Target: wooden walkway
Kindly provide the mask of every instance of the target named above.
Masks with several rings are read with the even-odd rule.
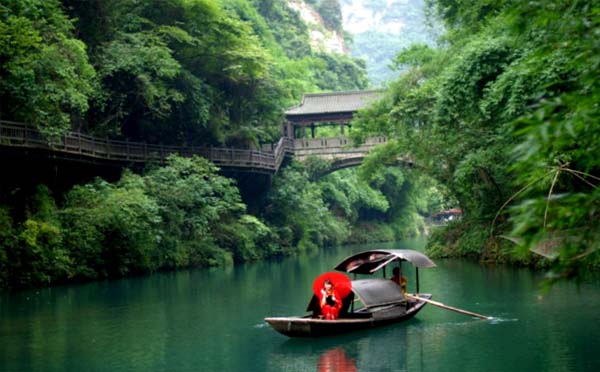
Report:
[[[26,124],[0,120],[0,147],[35,149],[57,153],[80,159],[84,159],[130,163],[143,163],[155,161],[163,161],[169,155],[174,153],[183,156],[197,155],[206,158],[222,168],[235,168],[261,172],[276,173],[287,154],[302,160],[312,155],[334,161],[342,159],[354,159],[354,163],[361,161],[371,148],[386,141],[385,137],[370,138],[361,146],[353,148],[350,140],[344,137],[313,139],[291,139],[283,136],[277,143],[263,146],[261,150],[254,150],[216,147],[170,146],[154,145],[136,142],[109,140],[73,132],[50,142],[36,129]]]

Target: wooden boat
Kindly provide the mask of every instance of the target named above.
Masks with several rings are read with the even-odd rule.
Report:
[[[317,297],[313,296],[307,309],[313,314],[295,317],[269,317],[264,320],[275,330],[289,337],[316,337],[327,336],[385,325],[410,319],[418,313],[433,295],[419,292],[419,268],[429,268],[437,266],[428,257],[417,250],[369,250],[348,257],[338,264],[335,269],[346,273],[371,275],[382,269],[384,278],[373,278],[352,280],[352,293],[344,299],[339,318],[335,320],[327,320],[319,318],[320,310]],[[416,267],[416,293],[409,297],[405,296],[399,285],[390,280],[385,278],[385,270],[388,265],[395,264],[400,267],[405,260]],[[354,302],[360,302],[361,306],[356,306]]]

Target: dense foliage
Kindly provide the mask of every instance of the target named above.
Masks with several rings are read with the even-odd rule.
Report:
[[[385,131],[398,140],[391,145],[396,153],[409,154],[420,169],[447,186],[465,212],[465,220],[442,232],[443,238],[432,239],[433,249],[440,254],[465,255],[496,259],[530,259],[529,248],[553,259],[553,273],[558,277],[572,276],[589,266],[599,263],[598,225],[600,165],[596,156],[599,149],[598,103],[600,58],[597,35],[600,30],[600,6],[586,1],[564,1],[532,2],[519,0],[459,2],[442,0],[430,0],[430,6],[446,21],[447,32],[444,49],[434,50],[426,46],[414,46],[397,57],[396,64],[412,68],[391,86],[385,100],[376,107],[362,114],[357,135]],[[516,249],[499,235],[508,235],[523,248]]]
[[[11,119],[35,123],[49,135],[56,135],[69,128],[71,123],[71,115],[84,115],[89,107],[89,97],[93,94],[95,71],[89,62],[85,44],[73,36],[74,23],[63,12],[59,3],[55,1],[0,1],[0,118]]]
[[[277,140],[284,109],[297,102],[302,93],[324,90],[350,90],[368,87],[364,64],[350,57],[311,50],[307,26],[285,1],[137,0],[116,0],[85,2],[74,0],[0,0],[0,119],[30,122],[52,139],[71,129],[109,137],[167,144],[222,144],[242,146]],[[268,199],[273,213],[265,213],[264,221],[247,214],[234,181],[218,176],[215,167],[204,160],[171,157],[166,166],[147,170],[143,176],[125,172],[116,184],[98,179],[90,184],[76,186],[64,195],[55,195],[44,185],[24,185],[14,192],[0,195],[0,288],[18,288],[74,280],[110,278],[179,267],[217,265],[253,260],[307,247],[344,242],[348,236],[348,224],[330,213],[321,189],[300,170],[291,170],[278,177]],[[337,0],[315,3],[329,26],[340,32],[339,4]],[[289,204],[288,193],[299,193],[298,204]]]
[[[345,169],[323,176],[322,170],[328,167],[327,161],[312,158],[301,164],[296,163],[285,169],[276,178],[269,196],[269,201],[265,217],[275,227],[285,245],[298,246],[303,249],[330,244],[390,241],[421,235],[426,229],[424,216],[434,213],[445,207],[446,199],[430,178],[424,177],[404,167],[376,168],[366,165],[360,169]]]
[[[341,5],[339,0],[307,0],[308,3],[312,3],[314,7],[322,17],[324,21],[326,26],[331,29],[342,32],[342,14]]]
[[[0,237],[0,287],[38,286],[69,280],[83,280],[118,277],[153,271],[199,265],[208,266],[251,260],[282,253],[280,246],[276,245],[270,228],[256,218],[246,214],[237,189],[231,180],[218,175],[214,166],[202,158],[170,157],[166,166],[150,170],[143,176],[125,172],[119,182],[112,184],[99,179],[93,183],[75,187],[66,195],[58,208],[49,190],[41,185],[26,201],[28,207],[24,216],[19,216],[18,211],[7,207],[0,208],[0,221],[2,233]],[[12,200],[12,205],[20,205],[21,200]]]
[[[284,108],[296,103],[303,92],[322,90],[347,90],[367,87],[364,65],[346,56],[313,52],[310,48],[307,27],[284,1],[145,0],[114,0],[87,2],[72,0],[1,0],[0,5],[0,117],[5,120],[24,121],[35,125],[51,137],[71,129],[85,131],[99,135],[156,143],[181,144],[216,144],[247,145],[251,143],[272,141],[278,134]]]
[[[17,288],[65,282],[113,278],[182,267],[224,265],[314,249],[325,246],[350,242],[372,242],[398,239],[420,234],[425,227],[422,215],[438,210],[442,206],[431,202],[436,190],[411,171],[401,168],[380,169],[359,178],[357,169],[347,169],[322,177],[320,172],[326,164],[321,160],[313,159],[303,164],[294,162],[276,176],[260,218],[247,214],[238,190],[230,179],[217,175],[215,166],[204,159],[171,156],[165,166],[152,168],[140,175],[126,171],[117,183],[109,183],[101,179],[89,184],[76,186],[63,197],[55,199],[49,189],[40,185],[31,193],[20,191],[7,198],[0,212],[0,288]],[[20,214],[22,204],[28,207]]]

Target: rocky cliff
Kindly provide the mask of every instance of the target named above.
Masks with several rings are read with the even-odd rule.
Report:
[[[339,30],[334,30],[327,26],[322,16],[317,10],[315,6],[320,2],[309,3],[303,0],[288,0],[288,6],[292,9],[298,12],[302,19],[308,27],[311,47],[314,51],[327,53],[348,54],[349,50],[346,45],[344,38]]]

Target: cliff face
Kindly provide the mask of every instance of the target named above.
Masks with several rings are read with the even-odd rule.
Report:
[[[348,54],[349,50],[340,31],[330,29],[327,25],[320,13],[316,10],[314,5],[308,3],[303,0],[288,0],[288,6],[297,12],[308,27],[311,47],[314,51],[319,52],[341,54]]]
[[[351,56],[345,43],[348,34],[343,31],[341,8],[339,0],[253,0],[258,6],[258,10],[264,21],[256,28],[265,30],[271,39],[270,43],[278,50],[276,54],[285,53],[285,58],[280,59],[278,68],[287,73],[283,84],[293,92],[292,96],[298,98],[306,92],[366,89],[369,85],[364,62]],[[246,15],[245,19],[253,18]]]
[[[436,36],[439,32],[439,25],[431,27],[427,25],[424,0],[341,0],[343,23],[344,30],[353,36],[354,41],[352,49],[352,56],[364,59],[367,63],[367,70],[369,78],[374,85],[379,85],[397,76],[398,72],[390,70],[389,66],[397,53],[403,49],[414,43],[434,44]]]

